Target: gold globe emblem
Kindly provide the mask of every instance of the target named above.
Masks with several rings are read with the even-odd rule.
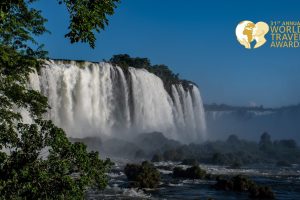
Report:
[[[265,39],[265,35],[268,33],[269,29],[269,27],[267,23],[263,22],[257,22],[255,25],[253,22],[246,20],[241,22],[237,25],[237,26],[235,31],[237,39],[241,45],[248,49],[251,49],[251,44],[254,40],[255,42],[254,48],[257,48],[265,44],[267,40]]]

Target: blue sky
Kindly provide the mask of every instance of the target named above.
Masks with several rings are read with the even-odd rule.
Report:
[[[64,7],[58,5],[56,0],[41,0],[35,5],[42,10],[44,16],[48,19],[47,28],[52,32],[39,38],[49,52],[49,56],[53,58],[79,59],[97,61],[108,59],[115,54],[126,53],[132,56],[147,57],[155,64],[166,64],[175,72],[180,74],[182,78],[192,80],[199,85],[205,103],[223,103],[237,105],[246,105],[255,104],[270,107],[300,103],[300,65],[299,58],[300,48],[290,49],[280,49],[270,48],[268,43],[259,49],[247,50],[236,41],[235,28],[239,22],[245,20],[270,22],[272,20],[300,20],[300,2],[288,0],[282,1],[238,1],[162,0],[123,0],[110,20],[109,26],[97,36],[96,48],[92,49],[86,44],[79,44],[71,45],[64,35],[67,31],[68,21],[68,16]],[[267,38],[269,43],[271,38]]]

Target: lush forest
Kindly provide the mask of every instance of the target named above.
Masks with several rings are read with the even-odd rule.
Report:
[[[201,144],[192,144],[177,146],[159,152],[153,155],[152,161],[176,161],[204,163],[233,166],[234,167],[240,167],[246,165],[265,163],[274,164],[280,166],[290,166],[291,164],[300,163],[300,149],[294,139],[272,140],[271,135],[266,132],[261,135],[259,142],[249,141],[240,139],[235,135],[230,135],[226,141],[208,141]]]
[[[177,141],[166,138],[161,132],[153,132],[140,134],[130,140],[114,139],[105,140],[105,144],[100,138],[71,139],[74,141],[83,141],[92,150],[96,150],[101,152],[105,152],[112,157],[123,156],[121,157],[133,160],[151,160],[152,162],[171,161],[180,162],[184,164],[208,164],[221,165],[239,168],[255,164],[269,164],[275,166],[289,166],[300,163],[300,148],[295,140],[289,139],[273,140],[270,134],[266,132],[262,133],[258,141],[253,141],[242,139],[235,135],[230,135],[226,140],[206,141],[202,143],[194,144],[196,143],[184,144]]]

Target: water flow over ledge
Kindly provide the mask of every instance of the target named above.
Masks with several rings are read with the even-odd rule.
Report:
[[[170,95],[165,88],[163,82],[160,78],[144,69],[129,68],[125,73],[120,67],[115,67],[108,63],[103,63],[78,62],[72,61],[68,62],[51,60],[46,62],[45,66],[41,69],[39,73],[31,74],[30,81],[31,88],[41,91],[48,99],[51,108],[48,113],[47,117],[52,120],[58,126],[63,128],[70,137],[81,138],[95,136],[127,136],[142,133],[156,131],[162,132],[166,137],[186,143],[192,142],[196,143],[204,140],[206,133],[206,126],[203,105],[199,89],[196,85],[191,85],[191,89],[185,90],[181,84],[172,85]]]

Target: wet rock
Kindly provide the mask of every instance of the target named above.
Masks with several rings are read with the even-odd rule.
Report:
[[[206,171],[202,169],[198,166],[194,166],[190,167],[185,170],[183,168],[179,167],[175,167],[173,170],[173,177],[178,178],[196,179],[201,179],[205,178],[206,174]]]

